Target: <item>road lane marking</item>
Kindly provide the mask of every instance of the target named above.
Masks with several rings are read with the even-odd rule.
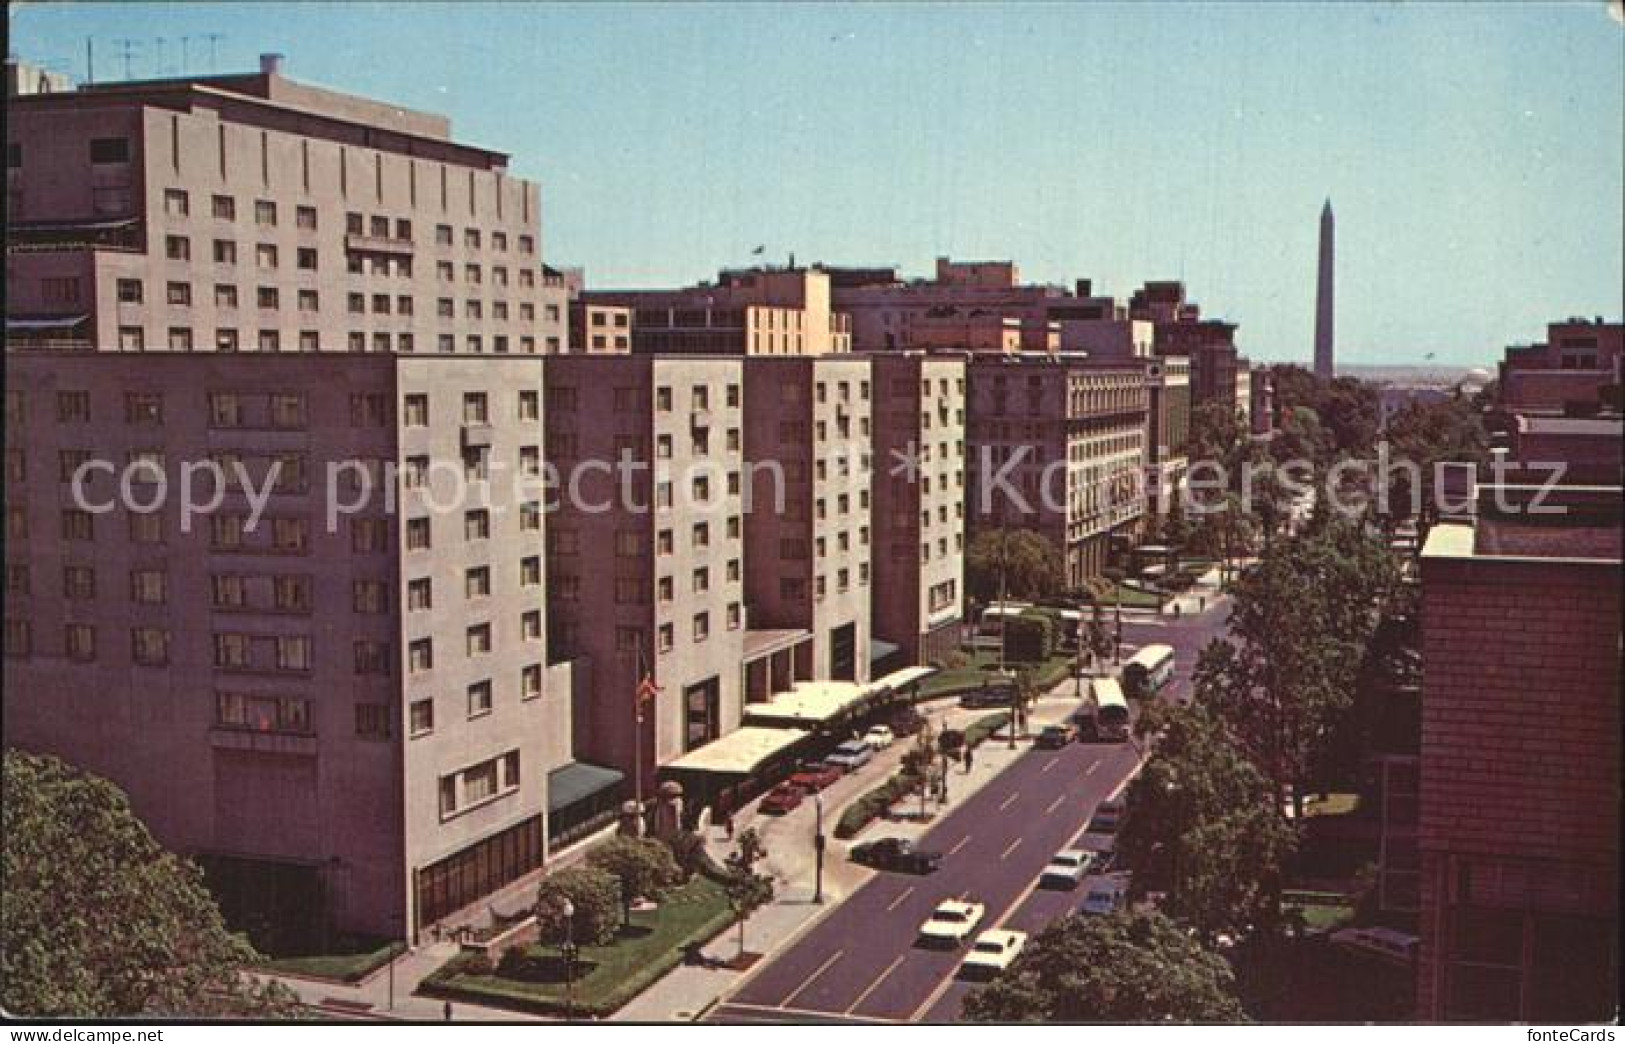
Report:
[[[1018,837],[1001,853],[1000,860],[1003,861],[1022,843],[1022,838]]]
[[[826,1020],[838,1019],[842,1017],[832,1012],[730,1001],[717,1006],[716,1013],[726,1013],[727,1009],[736,1009],[744,1013],[758,1012],[787,1015]],[[897,1021],[877,1016],[855,1016],[856,1021],[891,1024]]]
[[[1048,773],[1052,769],[1059,763],[1059,759],[1052,759],[1040,770],[1040,774]]]
[[[784,998],[783,1004],[777,1007],[786,1008],[824,972],[844,955],[844,949],[835,952],[828,958],[794,991]]]
[[[1056,808],[1062,804],[1067,795],[1063,793],[1056,798],[1045,810],[1046,815],[1054,812]]]
[[[915,892],[916,886],[910,885],[891,902],[886,908],[887,912],[893,911],[909,896]]]
[[[1087,777],[1091,775],[1098,769],[1100,762],[1096,761],[1097,762],[1092,762],[1084,773],[1084,776]]]
[[[947,855],[954,855],[966,845],[971,840],[970,835],[965,836],[960,842],[956,843],[952,848],[948,850]]]
[[[1017,791],[1011,794],[1005,801],[998,806],[998,811],[1004,811],[1019,798],[1021,792]]]
[[[859,996],[852,1004],[844,1010],[843,1014],[850,1014],[866,1000],[881,984],[903,961],[907,955],[907,951],[897,957]]]

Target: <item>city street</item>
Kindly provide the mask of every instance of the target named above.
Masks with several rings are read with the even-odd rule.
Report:
[[[941,899],[961,896],[985,904],[988,913],[977,930],[1006,926],[1034,933],[1083,901],[1080,892],[1037,890],[1037,876],[1050,857],[1082,832],[1098,803],[1119,789],[1134,772],[1140,757],[1134,745],[1079,743],[1057,751],[1030,750],[925,833],[922,846],[946,853],[942,869],[928,876],[877,874],[790,947],[767,964],[710,1015],[713,1021],[952,1021],[971,985],[955,979],[963,951],[933,950],[915,945],[918,928]],[[1160,641],[1177,648],[1178,671],[1165,696],[1180,699],[1188,692],[1190,669],[1201,646],[1222,630],[1226,608],[1221,602],[1200,616],[1124,619],[1125,655],[1141,645]],[[884,824],[869,827],[858,841],[887,835]]]

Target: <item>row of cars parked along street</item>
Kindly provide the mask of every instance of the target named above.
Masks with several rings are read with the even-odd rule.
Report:
[[[803,762],[791,776],[771,789],[761,800],[758,809],[762,814],[783,815],[799,807],[806,798],[823,790],[841,779],[845,774],[856,771],[868,763],[878,751],[888,748],[901,736],[912,735],[925,725],[925,719],[916,709],[909,707],[894,711],[887,724],[877,724],[870,727],[862,735],[843,742],[821,760]]]

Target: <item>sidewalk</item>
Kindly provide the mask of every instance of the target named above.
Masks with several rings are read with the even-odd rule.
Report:
[[[421,981],[457,953],[458,945],[450,941],[439,941],[407,952],[393,962],[393,978],[389,965],[381,967],[369,977],[353,985],[286,975],[270,976],[289,988],[320,1018],[346,1018],[366,1021],[389,1020],[445,1021],[445,1001],[435,998],[415,996],[414,992]],[[545,1021],[533,1016],[506,1009],[452,1002],[452,1021]]]
[[[756,826],[768,850],[767,868],[777,881],[776,899],[746,921],[746,949],[767,955],[757,966],[763,966],[775,951],[785,948],[876,873],[847,859],[848,846],[883,835],[918,838],[966,798],[984,786],[1029,749],[1031,740],[1019,739],[1013,751],[1004,732],[978,746],[968,775],[959,765],[950,769],[947,806],[929,800],[930,820],[875,821],[849,842],[835,840],[831,834],[843,809],[893,774],[911,740],[900,740],[857,773],[825,791],[824,827],[829,839],[824,860],[823,905],[812,902],[816,858],[810,802],[785,817],[758,817],[754,803],[735,816],[736,832]],[[691,1021],[739,987],[751,973],[680,965],[612,1016],[616,1021]],[[1078,708],[1076,681],[1068,678],[1036,702],[1029,716],[1029,733],[1064,719]],[[919,706],[935,726],[962,727],[994,710],[969,710],[941,701]],[[727,961],[738,953],[738,933],[730,928],[703,949],[704,956]],[[724,855],[729,846],[721,830],[713,827],[706,839],[714,854]]]

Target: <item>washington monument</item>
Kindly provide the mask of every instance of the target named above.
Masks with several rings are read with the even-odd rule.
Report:
[[[1329,381],[1334,375],[1334,214],[1328,197],[1322,211],[1320,221],[1319,258],[1313,368],[1316,376]]]

